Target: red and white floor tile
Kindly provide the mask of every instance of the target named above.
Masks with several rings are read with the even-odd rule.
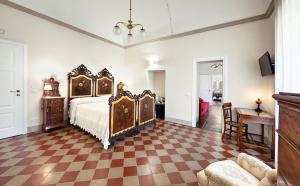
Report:
[[[204,168],[210,163],[225,159],[235,159],[238,154],[236,144],[222,142],[220,133],[212,132],[164,121],[157,121],[157,127],[150,126],[140,132],[137,136],[131,137],[127,137],[121,141],[116,142],[108,151],[104,150],[100,142],[90,135],[77,128],[69,127],[48,133],[34,133],[0,140],[0,185],[104,185],[128,185],[132,186],[139,185],[197,185],[196,173]],[[269,154],[258,149],[245,149],[244,152],[251,154],[272,165],[273,163]]]

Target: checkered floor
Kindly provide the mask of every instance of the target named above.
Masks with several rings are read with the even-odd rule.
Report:
[[[124,140],[116,142],[113,147],[106,151],[102,148],[101,143],[88,134],[77,128],[69,127],[48,133],[36,133],[0,140],[0,185],[99,185],[128,185],[132,186],[137,185],[197,185],[196,173],[204,168],[210,163],[220,160],[227,159],[235,159],[238,153],[237,147],[229,142],[224,144],[221,140],[221,134],[163,121],[157,121],[157,127],[149,126],[138,135],[133,137],[126,137]],[[272,164],[268,154],[256,149],[246,149],[245,152],[253,155],[267,162]]]

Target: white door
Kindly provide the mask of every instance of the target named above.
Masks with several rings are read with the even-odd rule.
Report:
[[[0,40],[0,78],[1,82],[0,101],[0,139],[17,135],[22,134],[26,131],[25,128],[24,113],[24,88],[24,74],[24,47],[20,45]]]
[[[200,97],[211,104],[212,104],[212,82],[211,75],[199,75],[199,97]]]

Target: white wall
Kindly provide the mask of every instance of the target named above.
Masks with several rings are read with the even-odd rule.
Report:
[[[60,83],[60,94],[67,97],[67,73],[81,64],[86,65],[89,69],[95,73],[99,72],[104,67],[108,68],[116,78],[116,83],[123,80],[131,91],[135,93],[141,93],[145,83],[145,74],[143,70],[147,68],[147,64],[134,62],[129,61],[125,63],[125,49],[103,42],[44,20],[5,6],[0,4],[0,28],[5,29],[5,35],[0,35],[0,38],[20,42],[28,45],[28,122],[30,127],[42,124],[41,107],[41,101],[43,84],[42,80],[51,76],[55,75]]]
[[[205,58],[218,56],[227,57],[228,61],[228,100],[224,100],[233,102],[234,106],[255,108],[255,101],[259,96],[263,102],[262,108],[273,112],[274,105],[272,97],[274,90],[274,76],[265,77],[261,77],[258,62],[259,57],[266,51],[270,51],[272,56],[274,53],[274,18],[263,20],[221,29],[197,34],[179,38],[150,43],[130,48],[126,50],[125,57],[125,61],[130,61],[137,64],[141,63],[145,64],[149,58],[155,56],[162,64],[165,68],[166,72],[166,118],[178,119],[184,121],[191,122],[191,111],[192,105],[191,101],[192,85],[192,63],[195,58]]]

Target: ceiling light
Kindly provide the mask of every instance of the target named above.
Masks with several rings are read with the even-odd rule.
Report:
[[[113,33],[116,35],[120,35],[122,31],[121,30],[120,25],[122,25],[126,27],[129,31],[128,36],[128,38],[132,38],[132,32],[131,32],[133,28],[138,27],[140,27],[140,31],[141,35],[145,35],[145,30],[142,24],[133,24],[132,17],[132,15],[131,10],[132,12],[131,0],[130,1],[129,18],[128,23],[126,22],[117,22],[113,29]]]
[[[222,64],[214,64],[209,67],[215,69],[216,69],[220,67],[224,67],[223,66]]]

